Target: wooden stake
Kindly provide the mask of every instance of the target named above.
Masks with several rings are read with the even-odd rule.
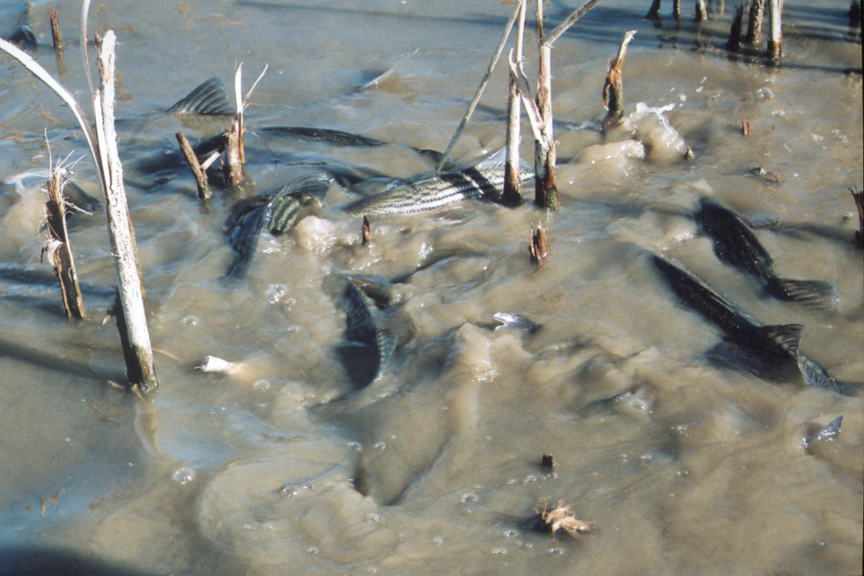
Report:
[[[765,0],[751,0],[749,12],[748,28],[745,40],[747,44],[752,46],[758,43],[760,39],[763,21],[764,7]]]
[[[182,132],[178,132],[175,136],[180,146],[182,152],[196,179],[198,194],[199,199],[206,200],[210,200],[211,194],[208,185],[208,181],[206,172],[201,166],[195,153],[187,139]]]
[[[529,251],[532,261],[536,264],[542,264],[548,258],[548,247],[545,230],[539,223],[537,229],[532,229],[531,236],[531,241],[529,247]]]
[[[603,104],[607,111],[607,115],[604,121],[604,129],[616,125],[620,122],[623,112],[624,107],[623,102],[623,66],[628,44],[633,38],[636,32],[636,30],[626,32],[619,49],[617,57],[609,62],[607,75],[603,90]]]
[[[740,50],[743,27],[743,16],[747,0],[743,0],[736,9],[732,25],[730,31],[729,39],[726,45],[727,50],[731,52],[737,52]]]
[[[781,15],[781,0],[768,0],[769,4],[769,16],[770,32],[771,36],[768,42],[767,51],[766,55],[771,64],[778,65],[782,55],[782,38]]]
[[[694,21],[698,23],[698,22],[702,22],[707,19],[707,9],[705,4],[705,0],[696,0],[695,9],[695,14]]]
[[[63,40],[59,25],[59,19],[58,14],[55,8],[51,7],[49,11],[49,15],[52,35],[53,47],[56,49],[63,50]]]
[[[143,299],[142,283],[135,239],[128,209],[123,181],[122,165],[118,153],[113,111],[115,56],[114,49],[116,38],[113,31],[109,29],[104,36],[99,55],[99,65],[103,91],[94,93],[94,107],[103,186],[106,196],[106,211],[112,248],[119,281],[118,297],[120,301],[123,320],[120,330],[130,385],[145,393],[153,392],[158,387]]]
[[[49,240],[43,250],[43,255],[47,253],[60,283],[64,307],[68,318],[78,320],[83,319],[85,311],[69,241],[65,218],[65,204],[62,191],[65,182],[62,175],[63,169],[58,165],[54,170],[47,184],[49,199],[46,205],[46,213],[48,224]]]
[[[521,101],[517,84],[517,79],[511,71],[509,78],[508,109],[508,119],[506,131],[506,154],[505,175],[501,203],[508,206],[517,206],[522,204],[520,171],[519,173],[521,133]],[[526,13],[526,4],[523,0],[519,14],[519,25],[517,30],[516,53],[516,60],[517,66],[521,67]]]
[[[368,245],[371,241],[371,224],[367,215],[363,215],[363,221],[361,230],[362,234],[362,245]]]
[[[242,179],[243,171],[243,167],[241,147],[242,138],[241,133],[241,123],[239,119],[235,118],[232,123],[232,128],[224,134],[225,142],[225,162],[223,167],[226,179],[231,187],[238,187]]]

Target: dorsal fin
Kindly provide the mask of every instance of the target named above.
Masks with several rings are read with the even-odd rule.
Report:
[[[788,325],[779,325],[765,326],[760,328],[766,336],[773,340],[785,350],[791,354],[797,354],[803,331],[803,326],[799,324],[790,324]]]
[[[168,109],[167,113],[211,115],[235,115],[235,109],[228,99],[223,83],[218,77],[212,77],[197,87],[184,98]]]

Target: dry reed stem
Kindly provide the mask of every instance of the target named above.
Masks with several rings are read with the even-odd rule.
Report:
[[[48,224],[49,240],[43,249],[43,255],[47,253],[60,283],[62,297],[65,310],[68,318],[78,320],[83,319],[85,311],[67,231],[65,215],[65,203],[62,191],[65,184],[64,171],[61,162],[54,168],[47,184],[49,199],[46,205],[46,215]]]
[[[516,206],[522,204],[521,189],[521,179],[519,173],[521,133],[521,101],[517,84],[517,80],[511,70],[509,77],[509,86],[507,106],[506,151],[505,176],[501,202],[509,206]],[[521,1],[519,15],[519,24],[517,30],[516,53],[516,64],[521,70],[526,12],[526,3]]]
[[[615,59],[610,61],[608,65],[608,70],[602,94],[604,107],[607,109],[607,115],[604,121],[604,127],[607,127],[620,121],[624,109],[623,92],[623,66],[626,55],[627,47],[637,31],[633,30],[626,33],[619,47],[618,53]]]

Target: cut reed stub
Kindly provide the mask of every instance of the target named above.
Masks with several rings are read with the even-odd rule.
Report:
[[[48,225],[49,239],[43,248],[43,257],[46,253],[59,280],[65,310],[68,318],[78,320],[84,319],[84,306],[69,241],[65,218],[66,206],[62,190],[65,183],[63,176],[64,170],[58,165],[54,170],[47,184],[49,199],[46,205],[46,214]]]
[[[369,219],[367,215],[363,215],[363,221],[361,230],[362,238],[362,245],[366,245],[370,244],[371,240],[371,224]]]
[[[208,200],[211,196],[208,184],[208,180],[205,169],[201,166],[195,153],[185,135],[181,132],[177,132],[175,136],[180,146],[182,152],[196,179],[197,190],[199,199]]]
[[[536,264],[542,264],[548,257],[548,247],[546,233],[541,224],[536,229],[532,229],[531,234],[531,239],[529,247],[529,251],[532,261]]]

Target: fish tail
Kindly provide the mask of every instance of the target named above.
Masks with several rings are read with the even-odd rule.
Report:
[[[836,310],[839,297],[837,286],[829,282],[809,280],[795,280],[770,277],[765,286],[765,293],[779,300],[796,302],[808,307],[831,311]]]

